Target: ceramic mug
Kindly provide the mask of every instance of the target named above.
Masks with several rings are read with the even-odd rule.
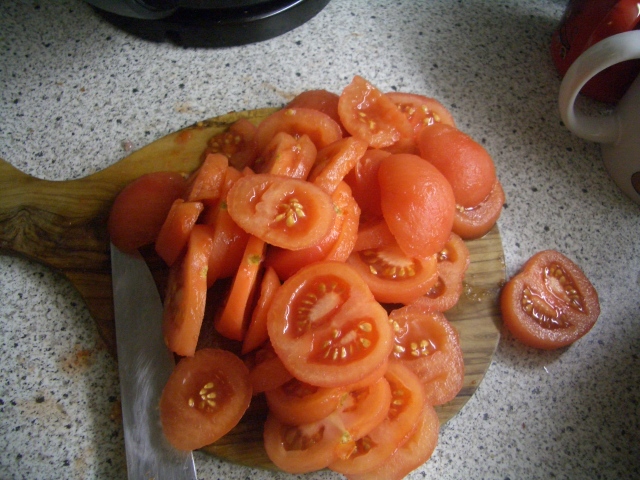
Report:
[[[578,94],[585,83],[595,75],[606,68],[627,60],[640,58],[640,31],[629,31],[609,37],[595,44],[578,57],[568,70],[562,81],[559,94],[559,104],[561,117],[568,129],[581,138],[601,143],[604,164],[610,175],[623,192],[635,202],[640,204],[640,76],[636,78],[610,115],[598,116],[589,116],[575,110],[574,105]]]

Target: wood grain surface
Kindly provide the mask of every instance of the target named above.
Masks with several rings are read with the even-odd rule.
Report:
[[[108,168],[82,179],[63,181],[46,181],[24,174],[0,158],[0,253],[22,255],[49,266],[66,277],[80,292],[110,352],[116,354],[109,246],[106,224],[112,202],[123,186],[145,173],[167,170],[191,172],[200,164],[207,140],[240,118],[247,118],[256,124],[275,109],[262,109],[228,114],[201,122],[166,136],[131,154]],[[465,364],[465,378],[462,390],[453,401],[436,408],[442,424],[459,412],[476,390],[490,364],[499,340],[501,324],[498,297],[505,278],[505,268],[499,228],[495,227],[482,238],[467,243],[471,256],[471,263],[465,278],[465,288],[458,305],[445,314],[459,332]],[[240,424],[222,439],[203,450],[223,459],[236,463],[268,469],[275,468],[267,458],[262,445],[262,424],[267,411],[263,396],[257,396]],[[162,293],[166,270],[150,248],[143,251]],[[209,331],[204,336],[209,344],[226,344]]]

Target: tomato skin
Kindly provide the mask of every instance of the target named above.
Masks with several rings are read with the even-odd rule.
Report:
[[[476,206],[471,208],[465,208],[457,205],[452,230],[464,239],[469,240],[479,238],[483,236],[491,230],[498,220],[505,202],[505,195],[500,181],[496,180],[489,195],[486,199]]]
[[[431,164],[418,156],[409,154],[395,154],[382,159],[378,172],[378,179],[380,186],[382,213],[387,224],[401,249],[410,257],[428,257],[440,251],[450,236],[455,209],[455,199],[450,185],[444,176]]]
[[[520,272],[510,279],[504,287],[501,294],[501,305],[504,324],[519,341],[531,347],[550,350],[566,347],[584,336],[595,324],[600,313],[599,298],[596,290],[578,265],[559,252],[552,250],[545,250],[535,254],[527,261]]]
[[[342,262],[324,261],[306,266],[284,282],[276,294],[268,314],[267,324],[270,339],[274,349],[288,370],[297,378],[307,383],[318,386],[345,386],[359,381],[377,369],[391,351],[392,335],[386,311],[374,298],[367,285],[353,268]]]
[[[180,173],[163,171],[146,174],[129,183],[117,196],[110,210],[107,227],[111,242],[124,252],[131,253],[143,246],[153,243],[157,237],[160,230],[174,201],[182,196],[186,186],[186,181]]]
[[[433,164],[445,177],[451,185],[457,204],[467,208],[476,206],[488,197],[496,180],[495,168],[492,157],[481,145],[466,134],[454,127],[441,123],[422,129],[417,140],[421,157]]]
[[[398,109],[393,102],[374,86],[360,76],[355,76],[350,84],[345,87],[340,96],[338,106],[338,112],[344,128],[354,137],[366,141],[372,148],[383,148],[394,144],[403,138],[410,138],[413,132],[408,120]]]
[[[159,404],[160,418],[165,436],[174,447],[180,450],[194,450],[215,442],[231,430],[239,421],[247,409],[252,397],[247,368],[237,356],[227,350],[208,348],[197,350],[195,356],[182,358],[176,366],[163,390]]]

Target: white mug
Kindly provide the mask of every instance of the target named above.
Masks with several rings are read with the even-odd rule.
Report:
[[[561,117],[568,129],[581,138],[601,143],[604,164],[610,175],[623,192],[636,203],[640,204],[640,76],[634,81],[616,107],[612,114],[599,117],[586,115],[575,111],[574,106],[577,95],[586,82],[598,73],[608,67],[623,61],[640,58],[640,30],[617,34],[604,39],[587,49],[571,66],[562,80],[559,95],[559,104]]]

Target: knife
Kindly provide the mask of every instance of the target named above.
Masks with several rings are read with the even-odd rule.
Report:
[[[138,253],[132,255],[124,253],[111,243],[111,262],[118,363],[120,380],[122,412],[128,476],[128,480],[159,480],[164,479],[193,480],[197,478],[192,452],[180,452],[170,445],[164,436],[160,422],[158,404],[163,389],[175,365],[173,356],[166,346],[162,336],[162,325],[163,306],[153,277],[143,257]]]

